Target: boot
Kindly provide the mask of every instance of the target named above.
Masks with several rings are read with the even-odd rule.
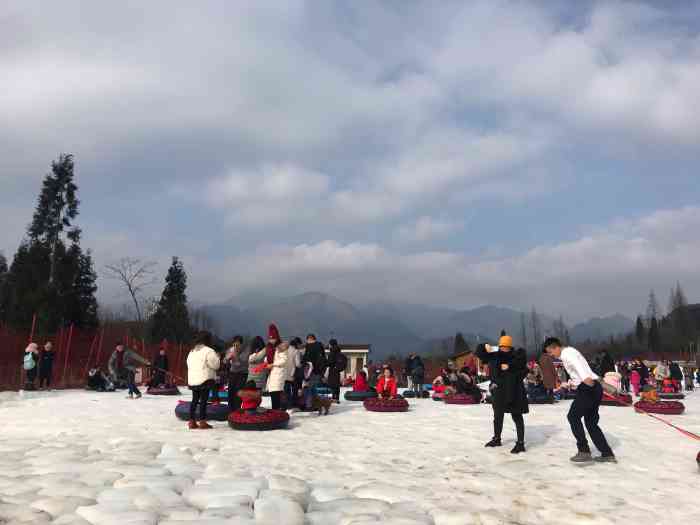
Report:
[[[188,423],[188,428],[191,430],[197,429],[199,428],[197,422],[193,420],[190,420]]]
[[[501,439],[498,437],[493,437],[492,440],[485,444],[485,447],[489,448],[498,447],[502,446]]]
[[[517,454],[525,452],[526,450],[523,442],[516,442],[516,443],[515,447],[511,450],[511,454]]]
[[[209,425],[206,421],[200,421],[198,424],[198,428],[201,429],[212,429],[213,427]]]
[[[142,398],[142,394],[139,393],[135,395],[135,399],[137,399],[137,400]]]
[[[570,462],[571,461],[575,463],[588,463],[594,461],[590,452],[585,452],[579,451],[576,455],[570,458]]]
[[[603,455],[596,457],[595,456],[594,461],[600,463],[617,463],[616,457],[614,455],[602,456]]]

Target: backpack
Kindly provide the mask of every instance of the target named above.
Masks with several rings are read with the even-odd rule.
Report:
[[[24,370],[28,371],[34,369],[36,365],[34,358],[33,353],[30,352],[25,354],[23,362],[23,366]]]

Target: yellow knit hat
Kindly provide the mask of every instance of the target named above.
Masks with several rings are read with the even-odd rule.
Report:
[[[511,336],[505,335],[500,337],[498,346],[501,347],[506,347],[513,348],[513,340]]]

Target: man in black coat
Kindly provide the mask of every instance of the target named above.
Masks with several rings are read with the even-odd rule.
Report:
[[[307,382],[308,387],[305,392],[305,398],[304,403],[306,407],[310,406],[313,388],[320,384],[321,380],[325,375],[326,370],[328,366],[324,347],[316,338],[315,334],[308,334],[306,340],[305,352],[302,358],[302,366],[305,367],[307,363],[311,365],[312,369],[311,375],[308,377]]]
[[[55,353],[51,342],[47,342],[44,347],[44,348],[39,357],[39,387],[41,390],[45,384],[48,391],[50,390],[51,384],[53,364],[55,359]]]
[[[514,350],[511,336],[504,335],[500,338],[498,350],[486,345],[478,345],[476,356],[488,364],[490,373],[491,383],[490,387],[494,420],[494,437],[484,446],[489,447],[498,447],[502,446],[501,437],[505,412],[510,414],[516,426],[517,436],[517,443],[510,453],[517,454],[525,451],[524,440],[524,420],[523,415],[529,413],[529,407],[526,392],[523,381],[527,373],[527,358],[524,349]]]

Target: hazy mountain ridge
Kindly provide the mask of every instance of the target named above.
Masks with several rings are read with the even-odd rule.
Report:
[[[236,297],[220,305],[208,305],[203,308],[212,320],[213,328],[220,337],[229,338],[236,333],[265,336],[269,322],[277,323],[283,337],[304,336],[311,331],[324,341],[334,337],[343,342],[372,344],[375,358],[381,358],[393,353],[400,354],[424,350],[430,342],[441,338],[452,337],[458,332],[469,335],[469,341],[495,341],[502,329],[514,336],[518,345],[521,329],[521,312],[512,308],[488,305],[462,311],[454,309],[411,304],[377,303],[365,305],[355,305],[327,294],[310,292],[295,296],[275,299],[271,298]],[[618,314],[610,317],[596,318],[569,328],[572,342],[589,339],[606,340],[611,336],[632,331],[634,321]],[[543,336],[550,332],[554,318],[540,314]],[[525,313],[529,331],[530,314]]]

